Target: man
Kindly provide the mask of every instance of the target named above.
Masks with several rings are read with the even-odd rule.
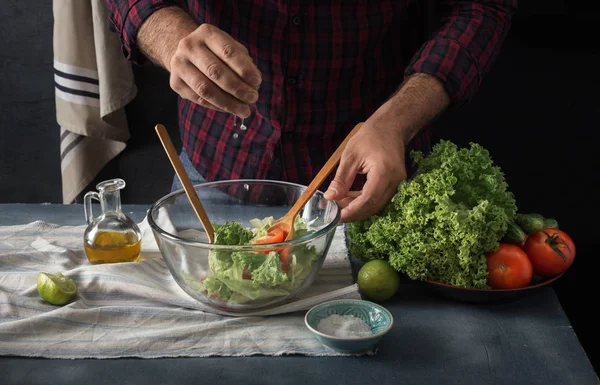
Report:
[[[407,178],[407,154],[413,149],[426,149],[429,144],[429,122],[450,106],[466,102],[474,95],[500,48],[516,8],[517,0],[450,0],[435,2],[417,2],[406,0],[328,0],[318,1],[280,0],[108,0],[111,29],[120,35],[127,60],[141,64],[152,62],[170,71],[170,87],[180,95],[179,114],[183,148],[181,158],[195,174],[194,181],[243,178],[274,179],[308,184],[335,149],[358,122],[365,123],[347,145],[334,178],[328,186],[325,198],[336,200],[342,207],[342,222],[362,220],[380,211],[393,197],[399,183]],[[425,18],[419,13],[423,5],[439,5],[432,32],[423,29]]]

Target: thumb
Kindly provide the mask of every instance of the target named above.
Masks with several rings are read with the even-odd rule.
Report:
[[[354,182],[358,169],[358,163],[353,156],[345,156],[346,152],[343,153],[335,176],[324,195],[325,199],[332,200],[339,200],[347,196],[349,190]]]

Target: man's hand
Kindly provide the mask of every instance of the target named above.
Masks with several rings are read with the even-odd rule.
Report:
[[[251,114],[248,104],[258,101],[258,88],[262,81],[261,73],[253,63],[246,48],[225,32],[210,24],[199,25],[184,11],[176,7],[170,7],[159,10],[150,16],[140,29],[138,39],[143,52],[170,71],[170,87],[184,98],[210,109],[227,112],[245,118]]]
[[[380,119],[374,115],[364,123],[357,133],[349,140],[343,152],[335,177],[325,194],[325,199],[336,200],[342,209],[341,216],[342,223],[363,220],[381,211],[394,195],[400,182],[407,178],[407,173],[405,165],[405,148],[402,136],[398,132],[394,125]],[[362,191],[349,191],[357,174],[367,174],[367,180],[363,187]]]
[[[202,24],[193,32],[179,42],[178,47],[170,62],[170,70],[171,74],[170,85],[181,96],[205,107],[234,114],[244,118],[250,115],[248,104],[256,102],[258,98],[257,88],[261,83],[261,73],[252,62],[247,49],[226,33],[214,26],[207,24]]]
[[[405,159],[405,146],[409,143],[422,127],[431,121],[449,105],[450,100],[440,81],[429,75],[418,73],[408,78],[400,88],[398,92],[385,103],[364,123],[360,129],[348,142],[343,152],[335,177],[325,194],[325,199],[336,200],[342,208],[341,217],[342,222],[360,221],[380,212],[390,201],[394,195],[400,182],[407,178]],[[367,180],[361,191],[349,191],[357,174],[366,174]]]

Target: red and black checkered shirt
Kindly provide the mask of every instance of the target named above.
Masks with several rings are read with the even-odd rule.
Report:
[[[232,115],[213,111],[186,100],[179,99],[179,119],[183,145],[197,169],[207,180],[249,178],[286,180],[307,185],[351,129],[359,122],[364,121],[397,90],[405,76],[418,72],[430,74],[442,81],[454,105],[468,101],[474,94],[493,61],[508,30],[517,0],[454,0],[440,1],[380,0],[324,0],[314,1],[292,0],[108,0],[110,28],[121,36],[125,58],[140,65],[147,62],[136,46],[136,36],[141,25],[151,13],[163,7],[176,5],[186,10],[200,23],[209,23],[225,31],[246,47],[262,74],[263,81],[259,93],[259,99],[251,108],[251,116],[245,120],[246,130],[241,130]],[[412,142],[409,149],[421,149],[429,144],[429,129],[424,129]]]

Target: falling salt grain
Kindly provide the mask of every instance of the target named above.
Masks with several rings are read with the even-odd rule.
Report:
[[[322,333],[332,336],[346,338],[367,337],[373,335],[371,328],[360,318],[350,315],[344,315],[342,316],[335,314],[321,320],[318,325],[317,330]]]

